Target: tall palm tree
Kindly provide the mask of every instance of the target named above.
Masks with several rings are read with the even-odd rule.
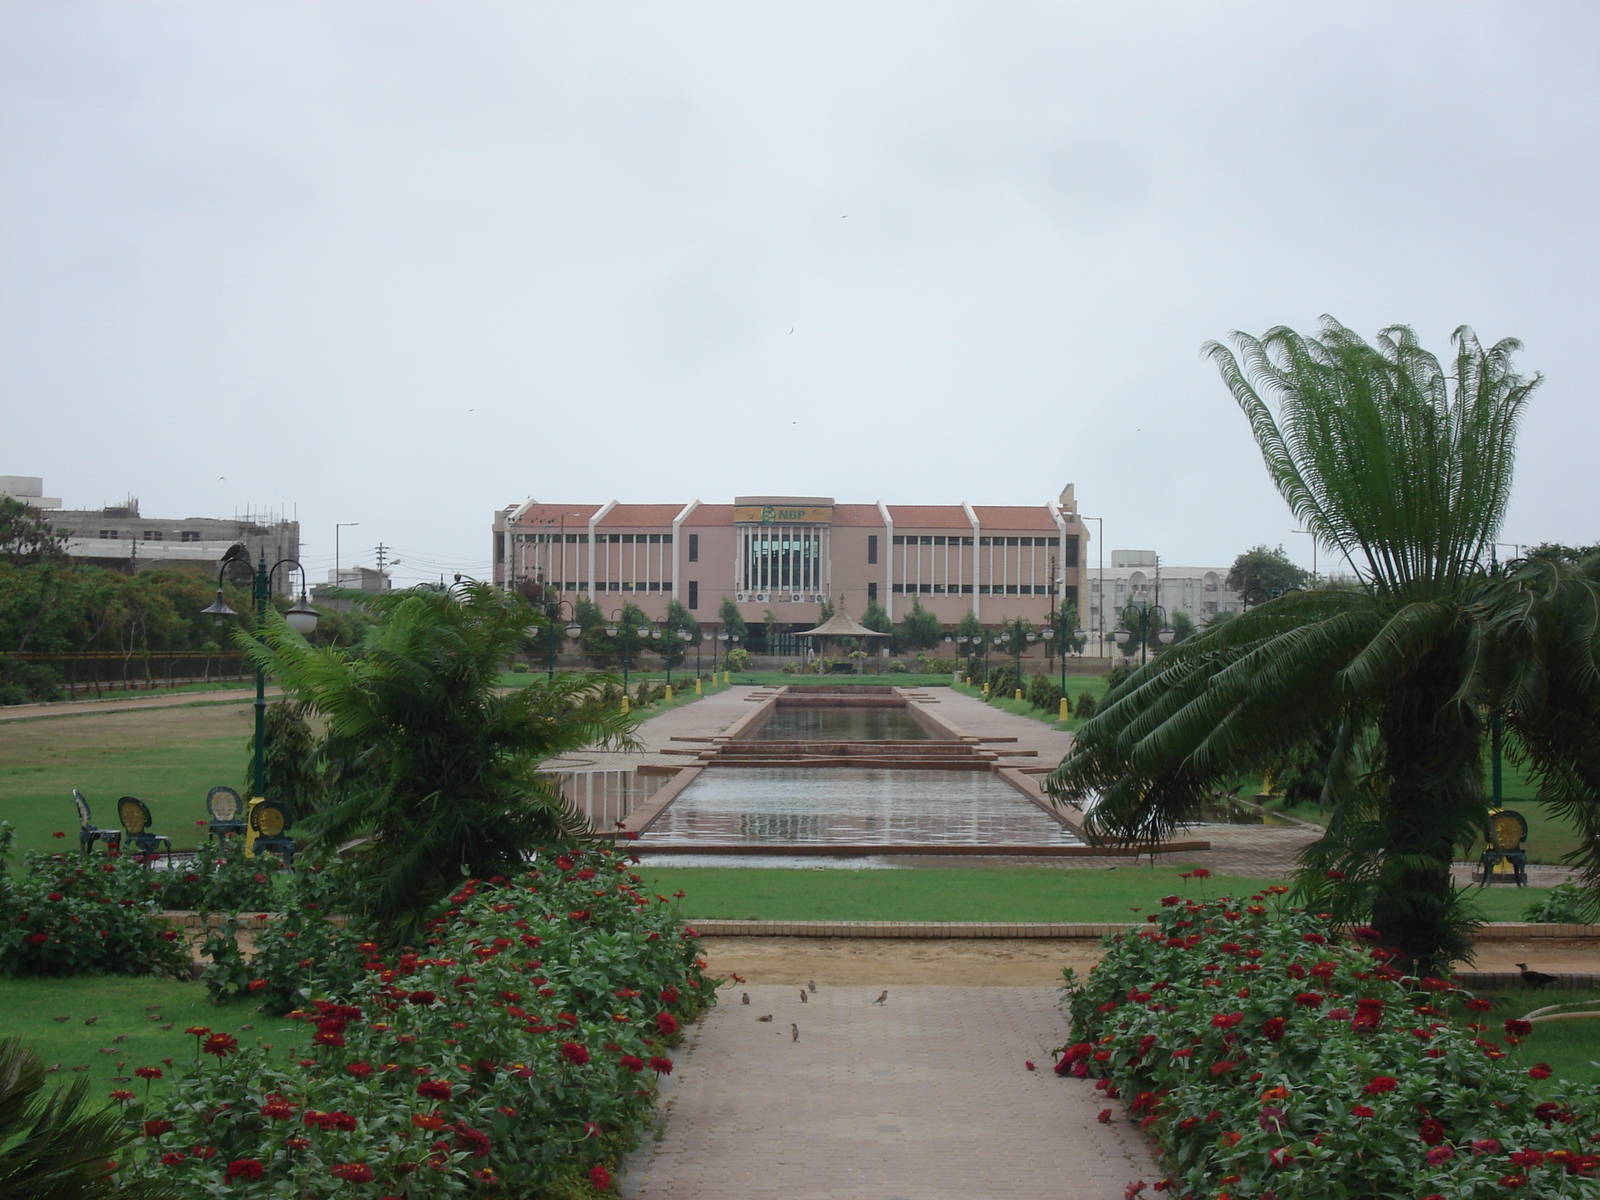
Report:
[[[321,753],[335,779],[326,807],[308,823],[319,841],[333,847],[359,835],[377,835],[363,863],[368,911],[396,942],[414,934],[421,912],[468,877],[515,873],[533,848],[584,832],[584,819],[565,803],[553,779],[539,770],[543,760],[596,743],[627,746],[634,723],[605,694],[611,677],[562,675],[514,689],[500,688],[500,668],[542,616],[519,597],[484,584],[468,582],[450,591],[418,589],[383,594],[363,601],[381,620],[357,650],[310,646],[280,620],[270,626],[263,643],[244,638],[241,643],[292,695],[325,720],[327,732]]]
[[[1467,327],[1456,330],[1453,368],[1447,371],[1406,326],[1384,329],[1373,346],[1326,316],[1318,339],[1278,326],[1259,339],[1235,333],[1239,355],[1214,342],[1205,347],[1246,416],[1277,489],[1306,528],[1356,572],[1357,586],[1288,593],[1175,645],[1111,691],[1048,783],[1058,798],[1099,794],[1090,829],[1099,838],[1123,842],[1163,836],[1194,814],[1203,795],[1220,781],[1280,758],[1310,734],[1335,733],[1324,799],[1334,805],[1327,835],[1306,854],[1302,883],[1345,916],[1365,916],[1410,965],[1429,970],[1470,954],[1471,917],[1449,884],[1453,851],[1481,830],[1486,810],[1480,755],[1487,721],[1499,718],[1546,796],[1591,834],[1580,861],[1592,884],[1600,880],[1600,613],[1600,584],[1572,566],[1521,560],[1502,572],[1486,568],[1509,495],[1518,420],[1540,377],[1523,378],[1512,368],[1513,339],[1484,348]]]

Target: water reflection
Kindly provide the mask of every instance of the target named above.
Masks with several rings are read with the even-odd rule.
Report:
[[[640,774],[634,771],[613,770],[609,771],[555,772],[564,797],[587,816],[594,830],[607,830],[624,819],[669,781],[670,776]]]
[[[692,844],[698,842],[796,844],[1079,844],[1071,831],[988,772],[794,767],[707,769],[677,797],[644,836],[652,844]]]
[[[927,740],[929,735],[903,708],[883,707],[830,708],[824,707],[784,707],[780,705],[754,735],[755,741],[836,741]]]

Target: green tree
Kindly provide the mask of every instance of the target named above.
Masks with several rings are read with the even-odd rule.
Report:
[[[1249,602],[1270,598],[1293,588],[1304,588],[1310,579],[1310,574],[1289,560],[1282,545],[1270,550],[1264,545],[1257,545],[1236,558],[1226,577],[1226,588],[1237,593],[1260,593],[1259,597],[1252,595]]]
[[[367,834],[375,839],[359,860],[366,909],[393,945],[415,940],[423,912],[467,878],[515,874],[538,846],[583,832],[584,819],[566,804],[553,777],[538,770],[543,760],[590,745],[630,745],[634,719],[621,714],[604,693],[616,681],[607,675],[562,675],[503,692],[499,686],[500,665],[526,632],[529,609],[520,599],[484,583],[466,583],[446,592],[411,590],[383,593],[365,602],[383,623],[360,653],[310,645],[273,617],[263,642],[239,638],[247,653],[327,725],[322,755],[340,768],[327,807],[308,823],[317,843],[332,848]]]
[[[268,707],[265,714],[264,769],[264,794],[268,798],[289,801],[296,819],[308,816],[323,806],[324,782],[317,760],[318,744],[302,704],[280,699]],[[254,734],[245,743],[250,756],[244,773],[245,795],[250,795],[254,785]]]
[[[1196,628],[1194,621],[1186,611],[1180,610],[1175,610],[1171,613],[1170,626],[1174,632],[1173,645],[1182,642],[1194,633]]]
[[[730,642],[736,640],[748,644],[748,629],[739,611],[736,603],[729,597],[723,595],[718,612],[718,620],[721,626],[720,632],[730,634]]]
[[[690,647],[699,644],[702,634],[698,622],[686,607],[680,601],[673,599],[668,602],[664,624],[664,635],[659,645],[661,653],[670,659],[673,666],[679,665],[685,658]],[[673,635],[680,632],[689,636],[686,638]]]
[[[66,562],[66,534],[52,527],[45,512],[9,496],[0,496],[0,560],[17,565],[29,565],[44,562]]]
[[[875,598],[869,598],[866,608],[860,622],[864,628],[881,633],[893,633],[893,623],[885,610],[880,606]]]
[[[1528,550],[1526,557],[1579,565],[1594,562],[1600,559],[1600,544],[1573,547],[1557,543],[1542,543]]]
[[[1449,371],[1404,326],[1385,329],[1373,346],[1327,317],[1317,340],[1277,327],[1260,339],[1234,334],[1243,362],[1215,342],[1207,350],[1247,417],[1273,481],[1305,528],[1355,566],[1360,587],[1289,593],[1187,639],[1115,686],[1049,782],[1054,795],[1101,794],[1092,819],[1097,836],[1118,841],[1163,836],[1194,813],[1206,790],[1268,758],[1283,758],[1322,727],[1336,729],[1323,792],[1333,809],[1327,834],[1306,853],[1299,886],[1311,901],[1349,920],[1367,917],[1406,965],[1436,972],[1468,954],[1473,915],[1449,883],[1453,850],[1472,841],[1486,815],[1481,759],[1486,720],[1500,718],[1548,802],[1586,835],[1576,858],[1591,884],[1600,880],[1600,585],[1568,565],[1529,559],[1497,574],[1485,566],[1509,496],[1517,424],[1539,377],[1523,378],[1512,367],[1515,340],[1484,348],[1466,327],[1456,330],[1454,360]]]
[[[938,647],[943,637],[943,625],[935,614],[922,608],[919,600],[914,600],[910,611],[904,616],[895,632],[895,644],[899,649],[928,650]]]

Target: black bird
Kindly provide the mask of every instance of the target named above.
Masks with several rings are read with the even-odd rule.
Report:
[[[801,989],[799,995],[800,993],[800,1003],[807,1003],[807,992],[803,989]]]
[[[1532,988],[1544,988],[1558,981],[1556,975],[1530,970],[1525,963],[1519,963],[1515,964],[1519,969],[1521,978],[1525,985]]]

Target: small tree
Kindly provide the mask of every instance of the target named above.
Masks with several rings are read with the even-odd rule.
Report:
[[[1263,600],[1295,588],[1303,588],[1311,578],[1308,572],[1289,560],[1282,545],[1270,550],[1264,545],[1257,545],[1236,558],[1226,577],[1226,588],[1237,593],[1252,591],[1264,592]]]
[[[305,705],[286,699],[270,704],[265,713],[264,774],[265,798],[289,801],[296,817],[308,816],[321,808],[324,795],[324,782],[317,761],[318,742],[307,720]],[[253,761],[254,737],[248,743],[252,757],[246,772],[245,783],[247,790],[254,787]]]
[[[900,649],[923,650],[937,648],[943,636],[943,625],[935,614],[922,608],[919,600],[914,600],[911,610],[905,615],[895,633],[895,643]]]
[[[19,565],[29,565],[42,562],[64,562],[67,557],[65,549],[66,533],[53,529],[42,511],[9,496],[0,496],[0,560]]]
[[[730,641],[735,640],[748,643],[748,629],[735,602],[727,596],[723,596],[718,611],[718,619],[721,625],[721,632],[726,633],[730,636]]]
[[[667,607],[661,651],[675,667],[681,663],[688,653],[688,648],[699,644],[702,636],[700,625],[686,607],[679,600],[670,600]],[[689,635],[687,639],[674,635],[680,632]]]

